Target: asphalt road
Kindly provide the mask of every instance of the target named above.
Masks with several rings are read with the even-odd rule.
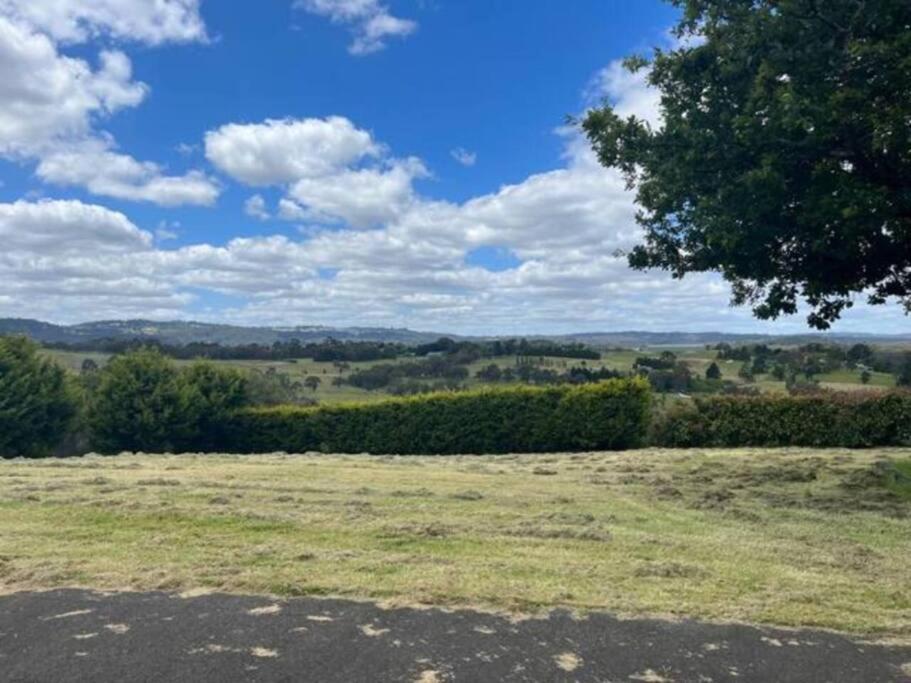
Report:
[[[619,620],[603,613],[579,619],[565,612],[555,612],[548,617],[522,620],[475,612],[428,609],[385,609],[369,603],[308,598],[277,601],[266,598],[215,594],[187,598],[159,592],[102,594],[73,589],[41,593],[21,593],[0,597],[0,680],[13,682],[106,681],[228,682],[233,681],[358,682],[417,681],[422,683],[508,681],[689,682],[746,681],[811,683],[827,681],[867,683],[911,682],[911,648],[861,644],[827,632],[762,629],[744,626],[646,620]]]

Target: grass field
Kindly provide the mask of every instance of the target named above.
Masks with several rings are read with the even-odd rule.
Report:
[[[354,363],[343,374],[332,362],[316,362],[307,358],[293,361],[215,361],[227,366],[264,372],[270,369],[289,375],[294,381],[301,382],[309,375],[319,376],[321,383],[315,391],[305,390],[302,395],[328,405],[349,402],[368,402],[386,399],[391,395],[386,390],[369,391],[345,384],[337,386],[332,383],[336,377],[380,363],[400,362],[414,358]],[[658,353],[663,350],[670,350],[686,363],[695,375],[702,377],[714,358],[714,352],[698,347],[664,349],[606,351],[600,361],[587,360],[584,364],[593,369],[605,367],[622,372],[629,372],[638,356]],[[861,385],[859,373],[846,370],[817,376],[823,387],[843,391],[881,391],[895,386],[895,377],[885,373],[872,373],[870,384]],[[79,372],[84,359],[90,358],[102,367],[110,355],[102,353],[44,350],[45,354],[73,372]],[[482,359],[468,365],[469,378],[464,384],[469,387],[478,387],[484,384],[474,376],[477,371],[493,363],[504,369],[516,366],[516,356],[501,356]],[[765,393],[786,393],[785,382],[774,380],[770,375],[760,375],[753,385]],[[739,384],[745,384],[737,375],[743,363],[738,361],[718,361],[724,378]],[[547,358],[538,360],[546,367],[561,372],[583,362],[575,359]],[[176,361],[182,366],[192,361]]]
[[[113,589],[213,590],[281,595],[338,595],[403,603],[469,606],[527,612],[555,606],[607,610],[621,614],[680,615],[709,619],[834,628],[846,632],[911,641],[911,496],[905,476],[911,477],[911,450],[829,451],[799,450],[671,451],[646,450],[622,453],[531,456],[378,457],[374,456],[148,456],[0,462],[0,589],[7,591],[73,586]]]

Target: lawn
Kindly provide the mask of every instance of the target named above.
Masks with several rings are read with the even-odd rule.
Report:
[[[782,625],[827,627],[850,633],[911,640],[911,591],[908,560],[911,555],[911,496],[906,488],[911,450],[792,450],[676,451],[647,450],[621,453],[530,456],[377,457],[373,456],[149,456],[0,462],[0,589],[7,591],[73,586],[113,589],[213,590],[281,595],[333,595],[383,600],[395,603],[471,606],[525,613],[556,606],[604,610],[627,615],[670,615]]]

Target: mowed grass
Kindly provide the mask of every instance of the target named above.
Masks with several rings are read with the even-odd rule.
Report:
[[[528,456],[379,457],[375,456],[92,456],[81,459],[0,462],[0,587],[5,591],[75,586],[109,589],[213,590],[286,596],[335,595],[403,603],[466,606],[527,612],[558,606],[582,610],[601,609],[628,615],[665,615],[830,628],[852,633],[911,640],[911,497],[890,488],[881,473],[908,469],[911,451],[765,450],[703,451],[645,450],[625,453]]]

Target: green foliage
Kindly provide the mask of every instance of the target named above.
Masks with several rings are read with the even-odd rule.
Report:
[[[698,399],[693,404],[676,407],[655,424],[652,435],[653,444],[666,447],[767,447],[784,446],[857,448],[880,446],[899,446],[911,444],[911,392],[895,392],[875,395],[830,393],[794,396],[723,397]]]
[[[213,448],[215,443],[221,440],[221,429],[232,412],[246,403],[244,378],[235,371],[221,369],[201,362],[182,372],[157,350],[147,348],[112,358],[101,372],[97,386],[91,394],[88,421],[93,447],[103,452],[201,450]]]
[[[904,356],[901,367],[896,377],[896,384],[901,387],[911,387],[911,353],[906,353]]]
[[[636,380],[610,380],[597,384],[543,388],[519,387],[413,397],[374,403],[312,408],[288,407],[247,409],[238,413],[229,424],[229,436],[225,447],[238,452],[303,451],[433,454],[533,452],[597,449],[623,449],[640,445],[649,419],[650,397],[647,382]]]
[[[720,271],[733,285],[735,303],[751,305],[756,316],[766,319],[796,312],[800,298],[810,303],[809,324],[825,329],[850,305],[853,293],[868,293],[871,304],[895,296],[911,307],[911,77],[911,2],[898,0],[670,0],[683,11],[676,33],[681,45],[656,53],[650,62],[635,60],[628,66],[647,69],[649,82],[660,92],[663,126],[655,127],[633,117],[623,118],[609,106],[589,112],[582,125],[603,165],[620,169],[637,194],[646,241],[630,254],[634,268],[664,268],[678,278],[690,272]]]
[[[278,372],[272,367],[264,371],[253,369],[249,371],[246,377],[247,393],[251,404],[258,405],[311,404],[313,399],[304,396],[302,383],[294,380],[288,373]]]
[[[0,456],[41,456],[49,454],[65,437],[78,408],[72,388],[68,385],[64,370],[50,361],[39,356],[37,346],[23,337],[0,337]]]
[[[124,450],[154,451],[170,451],[189,436],[192,422],[190,397],[179,380],[179,374],[172,362],[153,349],[141,349],[111,359],[102,371],[97,387],[92,395],[88,418],[92,445],[102,452],[116,452]]]
[[[248,403],[246,376],[237,370],[217,366],[207,362],[198,362],[180,372],[179,379],[182,394],[188,397],[188,413],[187,420],[188,428],[183,439],[175,439],[175,446],[182,450],[212,451],[223,441],[223,427],[235,411]]]
[[[720,380],[722,377],[722,373],[719,367],[716,362],[712,362],[707,369],[705,373],[706,379],[711,380]]]

